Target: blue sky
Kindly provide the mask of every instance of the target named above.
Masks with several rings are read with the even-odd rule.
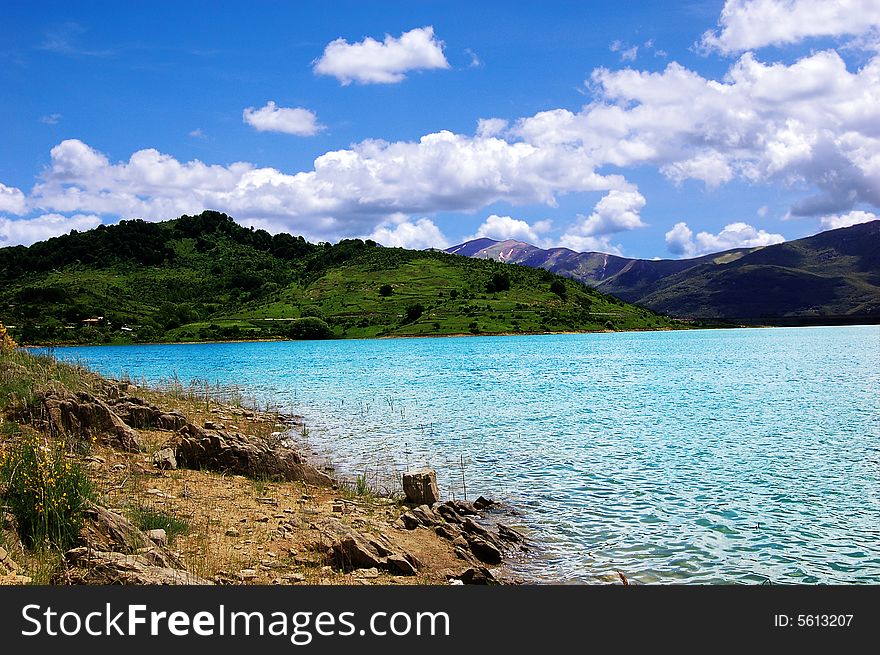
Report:
[[[690,256],[742,245],[764,245],[874,218],[880,196],[880,67],[878,55],[879,0],[720,0],[703,2],[379,2],[4,3],[0,35],[0,245],[23,243],[124,218],[165,219],[207,208],[225,211],[244,224],[329,241],[356,236],[409,247],[447,246],[480,235],[650,258]]]

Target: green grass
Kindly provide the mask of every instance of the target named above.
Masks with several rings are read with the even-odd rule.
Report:
[[[188,521],[155,506],[143,504],[135,504],[128,507],[129,517],[138,528],[143,531],[158,529],[165,530],[169,543],[177,536],[189,533],[193,528]]]
[[[0,248],[0,318],[20,343],[111,343],[285,338],[292,327],[289,320],[312,316],[327,322],[332,338],[580,331],[601,331],[611,319],[615,329],[649,329],[682,327],[671,320],[596,292],[583,284],[540,270],[436,252],[384,248],[358,241],[313,245],[298,241],[293,253],[280,247],[288,242],[240,227],[225,216],[209,213],[150,225],[133,222],[60,238],[28,248]],[[493,278],[508,278],[510,287],[494,293]],[[425,309],[414,321],[407,317],[407,308],[419,304]],[[84,318],[105,317],[97,327],[83,324]],[[551,293],[552,283],[562,284],[566,293]],[[392,287],[390,296],[379,293],[384,284]]]

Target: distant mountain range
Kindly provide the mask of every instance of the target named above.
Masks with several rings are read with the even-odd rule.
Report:
[[[450,248],[445,252],[481,259],[489,259],[543,269],[584,282],[602,292],[670,316],[702,320],[717,320],[748,324],[820,324],[880,322],[880,221],[873,221],[767,247],[736,249],[691,259],[671,260],[632,259],[596,252],[579,253],[565,248],[542,249],[522,241],[479,238]]]

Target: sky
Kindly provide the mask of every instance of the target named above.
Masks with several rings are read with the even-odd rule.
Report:
[[[356,237],[405,248],[445,247],[481,236],[644,258],[681,258],[743,246],[767,245],[877,218],[880,208],[880,0],[774,0],[503,2],[414,1],[402,2],[26,2],[4,0],[0,27],[0,246],[28,243],[133,217],[155,222],[210,209],[226,212],[243,225],[304,236],[314,242]]]

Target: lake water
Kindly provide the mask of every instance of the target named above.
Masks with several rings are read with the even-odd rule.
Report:
[[[245,386],[252,396],[304,416],[312,448],[329,456],[341,472],[365,474],[372,485],[391,486],[399,470],[422,463],[436,468],[444,495],[502,497],[522,512],[513,522],[525,526],[544,547],[529,559],[512,565],[516,571],[539,580],[593,582],[617,579],[617,570],[642,583],[880,583],[880,326],[754,329],[532,336],[58,348],[57,356],[81,360],[101,372],[157,381],[175,374],[183,381],[198,378]]]

